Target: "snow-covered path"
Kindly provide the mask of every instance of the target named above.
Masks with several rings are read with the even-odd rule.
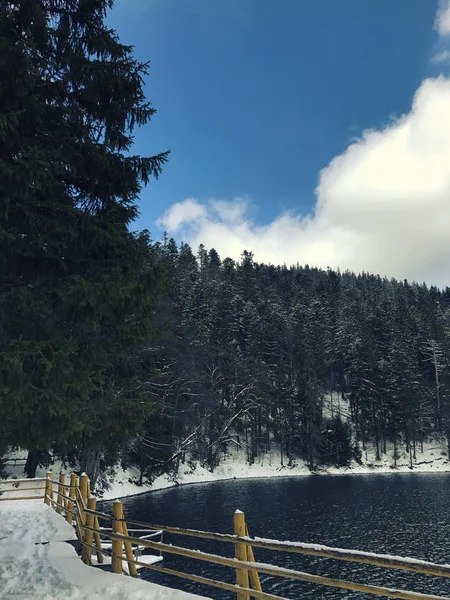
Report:
[[[52,509],[48,507],[40,500],[0,502],[0,600],[96,600],[193,600],[201,597],[120,575],[115,575],[84,565],[72,546],[66,541],[75,539],[74,529]]]

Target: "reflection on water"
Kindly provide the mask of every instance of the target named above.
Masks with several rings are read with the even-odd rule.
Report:
[[[128,517],[148,522],[228,533],[232,532],[234,510],[238,508],[245,512],[250,535],[322,544],[375,552],[415,557],[442,563],[450,563],[450,476],[446,474],[382,474],[374,475],[326,476],[228,481],[178,487],[131,498],[125,501],[125,513]],[[373,567],[292,554],[270,552],[254,548],[256,560],[327,576],[442,595],[450,595],[450,582],[436,577],[415,575]],[[292,599],[303,598],[368,599],[374,596],[261,575],[263,590]],[[234,583],[234,574],[231,569],[165,554],[164,566]],[[141,577],[152,581],[218,599],[234,598],[234,594],[146,570]],[[165,535],[165,541],[228,556],[234,555],[232,545],[203,540]]]

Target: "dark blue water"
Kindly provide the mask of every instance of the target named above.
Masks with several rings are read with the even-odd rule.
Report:
[[[233,532],[233,512],[237,509],[244,510],[250,535],[279,539],[323,544],[345,548],[407,556],[450,564],[450,476],[446,474],[381,474],[377,475],[363,475],[237,480],[176,487],[164,491],[145,494],[125,500],[124,509],[127,517],[147,522],[227,533]],[[450,597],[450,580],[313,557],[284,553],[275,553],[254,548],[256,560],[327,576],[442,595]],[[302,598],[369,599],[375,596],[281,579],[261,574],[262,590],[288,598]],[[162,565],[234,583],[235,573],[230,569],[166,554]],[[218,599],[234,598],[234,594],[146,570],[141,576],[151,581]],[[165,535],[163,541],[232,557],[234,551],[232,545],[205,540]]]

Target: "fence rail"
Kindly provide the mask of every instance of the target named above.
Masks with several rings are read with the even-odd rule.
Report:
[[[106,556],[110,560],[113,573],[123,573],[125,569],[130,576],[138,576],[138,569],[144,568],[232,592],[237,595],[237,600],[248,600],[252,597],[264,600],[288,600],[262,590],[259,573],[336,588],[407,600],[450,600],[446,597],[342,580],[313,574],[255,561],[253,548],[316,556],[324,558],[372,565],[389,569],[395,569],[450,579],[450,565],[437,564],[427,561],[296,542],[288,542],[249,536],[244,513],[237,510],[234,514],[234,535],[146,523],[125,518],[122,502],[114,501],[111,514],[96,510],[97,499],[91,495],[89,479],[86,475],[71,475],[69,484],[65,479],[65,474],[61,473],[58,480],[52,479],[52,473],[48,472],[46,478],[11,480],[0,481],[0,500],[16,500],[41,499],[74,526],[80,543],[82,560],[90,566],[94,558],[98,564],[103,564]],[[232,584],[146,562],[134,549],[145,548],[231,568],[236,572],[236,583]],[[234,544],[235,559],[162,542],[162,533]],[[107,521],[111,526],[100,528],[100,521]],[[110,541],[111,552],[105,546],[105,538]],[[9,497],[10,492],[21,492],[20,496]],[[161,541],[149,539],[161,534]],[[34,494],[36,490],[43,491],[40,495]]]
[[[33,479],[20,479],[0,480],[0,502],[5,501],[18,500],[41,499],[43,498],[43,493],[23,496],[23,492],[35,492],[39,491],[44,492],[44,483],[47,478],[35,478]],[[37,483],[42,483],[42,485],[34,485]],[[9,494],[15,494],[13,497],[9,496]]]

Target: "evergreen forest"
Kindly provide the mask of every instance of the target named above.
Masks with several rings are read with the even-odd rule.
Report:
[[[289,466],[302,458],[312,470],[323,464],[342,466],[359,459],[368,445],[374,446],[377,460],[393,445],[394,465],[400,443],[415,460],[426,439],[437,439],[450,444],[449,360],[450,356],[450,291],[363,274],[358,275],[296,265],[292,267],[258,264],[250,252],[244,251],[240,260],[221,259],[216,250],[199,247],[195,255],[189,245],[167,240],[156,246],[167,273],[167,285],[154,314],[161,336],[153,348],[159,376],[145,384],[155,402],[155,411],[141,436],[132,442],[130,459],[149,477],[159,466],[177,470],[186,457],[213,470],[231,447],[240,447],[251,465],[272,449],[278,451],[280,464]]]
[[[213,472],[232,448],[239,449],[249,465],[261,460],[267,452],[278,452],[280,465],[290,466],[303,459],[312,471],[323,465],[344,466],[359,460],[370,444],[379,460],[393,444],[393,461],[401,444],[414,458],[427,439],[439,439],[450,447],[450,291],[415,283],[295,264],[279,266],[258,263],[249,248],[236,261],[210,248],[195,248],[175,239],[152,240],[148,231],[134,231],[142,188],[163,174],[170,150],[164,147],[145,157],[133,153],[134,131],[158,117],[144,90],[150,66],[137,60],[132,47],[122,43],[105,22],[113,0],[0,0],[0,458],[20,448],[29,452],[24,471],[31,477],[56,457],[90,475],[94,484],[105,468],[119,464],[138,467],[141,483],[165,472],[175,476],[183,464],[199,464]]]

